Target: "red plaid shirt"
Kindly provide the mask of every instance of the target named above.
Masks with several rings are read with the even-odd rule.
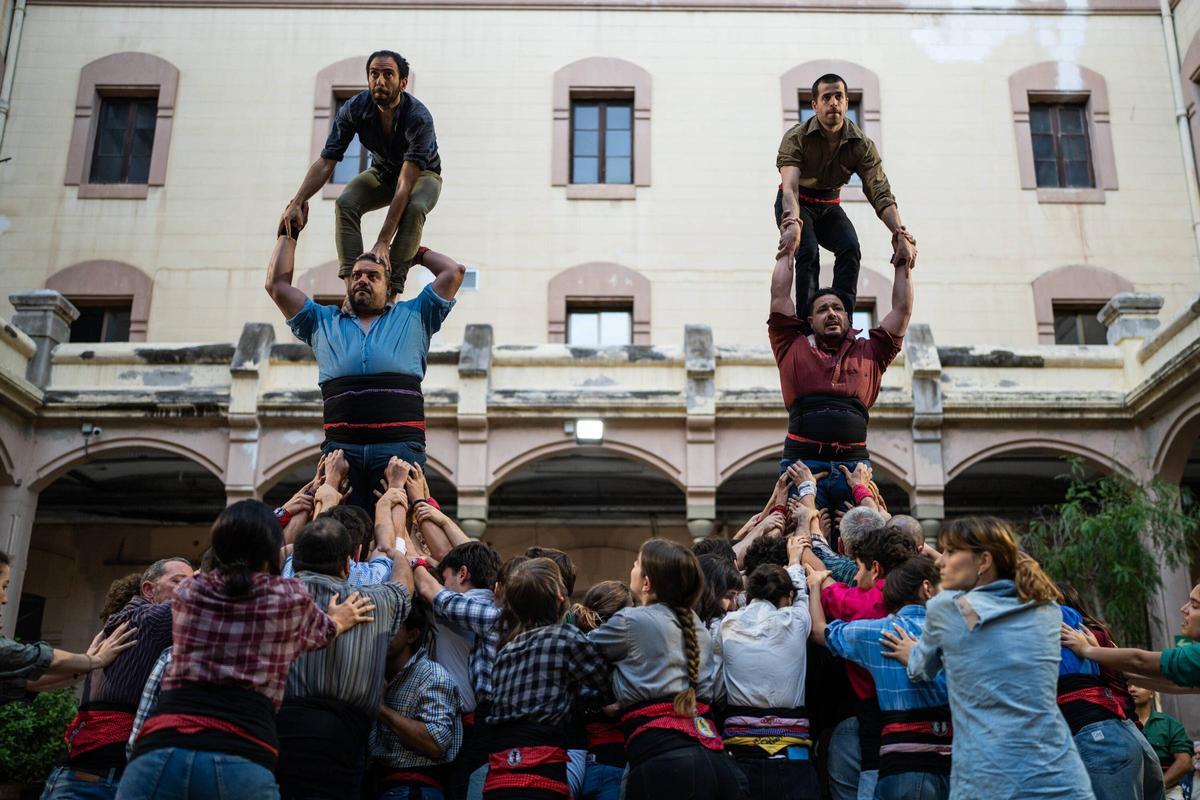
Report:
[[[282,700],[289,667],[302,652],[323,648],[336,637],[335,622],[318,607],[300,581],[255,573],[249,595],[232,600],[223,594],[224,579],[218,571],[197,575],[181,584],[175,592],[173,603],[173,655],[162,685],[163,690],[176,689],[188,684],[207,683],[233,685],[263,693],[279,708]]]

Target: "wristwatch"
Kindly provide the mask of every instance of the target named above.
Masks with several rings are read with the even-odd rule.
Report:
[[[418,567],[423,567],[428,571],[430,571],[430,566],[426,559],[422,557],[417,557],[415,558],[409,559],[410,568],[415,569]]]

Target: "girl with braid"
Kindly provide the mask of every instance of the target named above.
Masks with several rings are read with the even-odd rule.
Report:
[[[692,609],[703,588],[703,576],[696,556],[684,545],[656,537],[644,543],[630,573],[630,587],[642,605],[619,611],[588,636],[613,665],[613,692],[620,709],[629,767],[625,797],[629,800],[658,800],[669,797],[681,800],[744,800],[743,779],[725,748],[708,711],[722,690],[718,647]]]

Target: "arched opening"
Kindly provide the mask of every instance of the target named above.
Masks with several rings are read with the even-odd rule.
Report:
[[[1065,500],[1072,469],[1072,460],[1078,460],[1082,467],[1084,479],[1093,479],[1110,471],[1107,466],[1080,455],[1051,450],[1028,448],[1006,451],[977,460],[954,474],[944,487],[945,518],[984,514],[997,516],[1011,521],[1021,528],[1045,509]]]
[[[129,449],[99,455],[68,467],[40,491],[22,592],[19,626],[23,633],[77,650],[86,647],[97,626],[110,582],[143,569],[154,561],[167,556],[182,556],[197,562],[208,545],[210,524],[227,503],[223,482],[204,466],[180,455],[147,449]]]
[[[488,524],[484,538],[506,557],[523,552],[530,546],[556,547],[570,554],[578,569],[576,596],[598,581],[612,579],[628,581],[629,570],[643,540],[658,535],[687,543],[691,541],[686,528],[686,500],[683,491],[663,473],[642,462],[598,448],[556,454],[519,466],[491,490],[488,507]]]

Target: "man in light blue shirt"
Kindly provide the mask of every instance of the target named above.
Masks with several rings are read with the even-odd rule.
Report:
[[[426,372],[429,344],[452,307],[466,269],[449,257],[421,247],[415,260],[434,274],[434,280],[414,299],[398,302],[390,287],[390,266],[370,252],[360,255],[346,281],[347,299],[341,308],[319,305],[292,284],[297,239],[307,217],[307,205],[300,226],[281,222],[266,281],[266,290],[285,317],[292,332],[312,348],[317,360],[324,408],[325,453],[342,449],[349,463],[350,501],[369,510],[373,507],[372,489],[378,486],[389,460],[394,456],[415,464],[425,465],[425,422],[421,382]]]

